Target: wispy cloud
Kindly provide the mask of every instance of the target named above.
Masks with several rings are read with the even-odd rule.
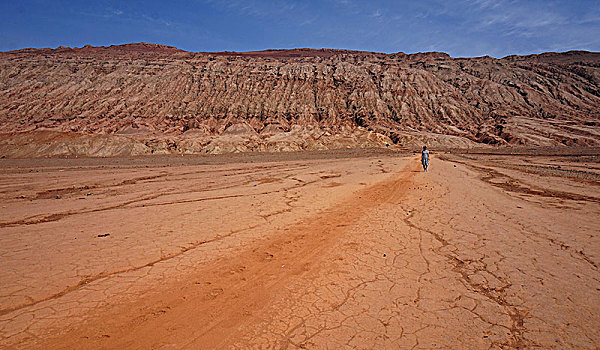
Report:
[[[314,16],[307,18],[299,22],[298,23],[299,26],[307,26],[311,25],[315,23],[319,17],[318,15],[314,15]]]
[[[529,29],[538,28],[551,25],[561,25],[568,22],[566,18],[560,14],[541,9],[534,10],[520,7],[505,7],[507,8],[497,9],[486,14],[481,18],[480,23],[483,26],[502,26],[511,29],[515,28],[524,29]]]
[[[106,19],[110,19],[115,18],[124,14],[124,11],[110,7],[105,9],[101,11],[89,11],[78,9],[77,8],[72,10],[76,15],[79,15],[87,17],[93,17]]]
[[[502,5],[503,1],[501,0],[475,0],[472,2],[480,8],[485,9],[491,9],[496,8]]]
[[[496,38],[496,43],[490,41],[489,45],[496,45],[495,51],[505,54],[550,51],[562,51],[582,47],[588,47],[598,46],[600,35],[600,12],[589,10],[591,2],[572,5],[564,2],[533,0],[529,1],[511,0],[465,0],[463,3],[468,14],[464,27],[468,32],[470,36],[483,40],[487,38]],[[599,11],[600,6],[596,5]]]
[[[206,3],[226,12],[233,12],[247,16],[263,18],[280,15],[294,11],[301,7],[298,3],[290,0],[281,0],[277,1],[271,0],[266,1],[248,0],[202,0]]]
[[[372,18],[381,18],[383,15],[382,11],[379,9],[378,9],[373,12],[372,13],[370,16]]]
[[[116,21],[134,23],[142,23],[142,22],[156,26],[161,26],[168,27],[177,24],[178,22],[167,19],[155,14],[148,14],[142,11],[126,11],[119,9],[111,8],[107,8],[103,11],[99,12],[93,12],[76,10],[77,15],[100,18],[111,21]]]
[[[416,1],[366,0],[182,0],[171,2],[132,0],[119,2],[115,0],[82,1],[68,0],[45,2],[38,0],[19,0],[19,9],[9,1],[0,2],[0,14],[5,20],[0,22],[0,43],[20,40],[24,43],[10,46],[49,45],[43,43],[105,43],[135,41],[153,41],[173,44],[189,50],[247,50],[276,47],[329,47],[391,52],[445,51],[454,56],[472,56],[489,54],[498,57],[509,54],[567,50],[581,48],[600,52],[600,2],[596,0],[423,0]],[[49,33],[45,36],[40,33],[40,28],[47,28]]]

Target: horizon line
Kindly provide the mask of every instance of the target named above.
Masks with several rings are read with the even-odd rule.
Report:
[[[85,44],[81,46],[65,46],[61,45],[54,47],[26,47],[4,51],[0,51],[0,53],[14,53],[31,50],[50,50],[55,51],[63,49],[66,50],[79,50],[89,48],[102,48],[121,47],[131,45],[147,45],[173,49],[183,52],[195,54],[237,54],[260,53],[272,51],[292,51],[297,50],[328,51],[345,51],[357,53],[388,55],[444,54],[450,58],[487,58],[502,59],[512,57],[524,57],[548,54],[585,53],[600,54],[600,52],[597,52],[584,49],[572,49],[564,51],[549,51],[525,53],[517,53],[508,55],[501,57],[495,57],[488,54],[477,56],[452,56],[448,53],[443,51],[423,51],[409,52],[399,51],[393,52],[375,51],[359,49],[328,47],[315,48],[311,47],[283,47],[255,49],[246,51],[225,50],[219,51],[197,51],[182,49],[173,45],[141,41],[139,42],[131,42],[103,45],[97,45]]]

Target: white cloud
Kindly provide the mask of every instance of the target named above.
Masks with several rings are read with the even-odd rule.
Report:
[[[288,0],[270,0],[266,1],[250,0],[202,0],[206,3],[226,12],[231,12],[247,16],[262,18],[268,18],[292,12],[300,7],[296,2]]]
[[[378,9],[374,11],[370,16],[372,18],[378,18],[382,17],[383,14],[382,13],[380,9]]]

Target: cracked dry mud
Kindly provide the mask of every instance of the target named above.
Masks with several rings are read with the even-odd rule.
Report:
[[[0,163],[0,348],[136,348],[458,348],[598,348],[600,341],[600,169],[597,158],[544,157],[446,154],[433,157],[431,172],[421,173],[416,156],[368,154],[349,158],[305,159],[296,155],[268,161],[231,162],[197,165],[192,161],[146,160],[121,164],[48,161],[42,166],[27,160]]]

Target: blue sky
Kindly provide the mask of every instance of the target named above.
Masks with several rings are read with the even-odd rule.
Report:
[[[173,1],[138,0],[126,1],[104,0],[85,1],[63,0],[0,0],[0,51],[30,47],[44,47],[122,44],[141,41],[171,45],[190,51],[244,51],[277,48],[311,47],[341,48],[385,52],[407,52],[444,51],[455,57],[489,55],[497,58],[512,54],[523,54],[577,49],[600,51],[600,0],[547,1],[537,0],[439,0],[399,1],[319,0],[201,0]]]

